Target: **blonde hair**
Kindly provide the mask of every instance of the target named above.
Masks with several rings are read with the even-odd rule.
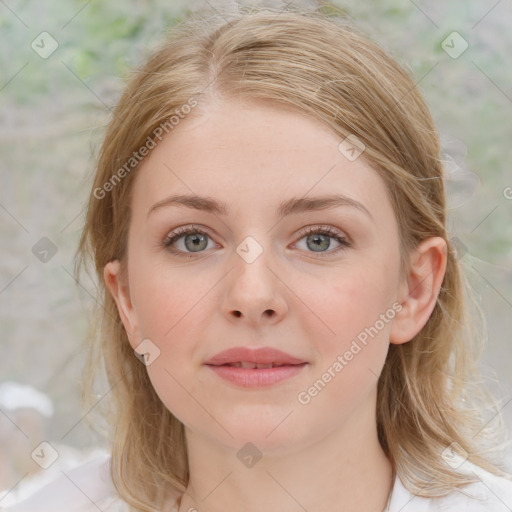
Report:
[[[448,243],[448,262],[443,284],[433,313],[422,331],[409,343],[391,346],[378,384],[377,423],[380,443],[406,488],[421,496],[440,496],[475,479],[455,472],[440,456],[449,445],[467,454],[470,461],[496,474],[500,474],[499,464],[483,452],[482,443],[488,435],[483,414],[482,384],[476,368],[479,338],[471,328],[466,301],[467,285],[446,230],[443,172],[438,135],[426,104],[408,73],[385,51],[341,19],[330,18],[321,12],[277,12],[264,10],[232,16],[227,22],[220,18],[206,21],[192,17],[173,29],[165,44],[154,52],[130,80],[112,116],[101,150],[87,211],[87,216],[77,253],[77,276],[85,260],[92,259],[98,276],[101,297],[85,387],[91,392],[98,361],[103,357],[111,390],[112,458],[111,475],[120,496],[137,510],[152,511],[159,509],[163,488],[175,487],[184,492],[189,476],[183,424],[173,416],[156,395],[143,364],[135,357],[114,302],[103,282],[103,267],[118,258],[125,269],[128,227],[130,222],[130,193],[137,167],[129,171],[99,198],[97,191],[105,185],[160,126],[166,123],[194,98],[199,104],[192,116],[212,97],[256,99],[293,108],[322,121],[343,139],[354,134],[367,147],[363,155],[384,180],[400,227],[403,270],[407,269],[407,254],[427,237],[442,236]]]

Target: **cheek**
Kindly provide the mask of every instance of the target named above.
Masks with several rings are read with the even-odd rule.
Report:
[[[133,304],[136,311],[141,336],[152,339],[161,340],[166,343],[183,336],[190,327],[191,323],[205,305],[211,285],[207,279],[175,266],[154,264],[148,257],[134,270],[131,280],[134,284],[133,289]]]
[[[328,284],[324,283],[320,288],[318,282],[310,281],[308,300],[314,307],[314,314],[302,316],[303,328],[314,343],[318,363],[314,371],[316,379],[320,379],[319,388],[325,384],[330,390],[323,397],[329,396],[338,403],[349,401],[374,386],[383,366],[389,346],[389,335],[395,312],[392,306],[394,298],[394,274],[377,266],[364,265],[359,269],[352,267],[350,271],[340,273]],[[318,334],[314,337],[315,329]]]
[[[213,284],[210,279],[174,266],[145,263],[151,259],[139,259],[140,264],[135,264],[130,278],[132,282],[133,302],[137,315],[141,339],[150,339],[158,348],[158,356],[146,369],[156,392],[168,409],[186,422],[188,409],[190,409],[190,394],[196,396],[198,384],[196,379],[190,379],[191,367],[196,359],[195,351],[207,332],[205,323],[212,314],[213,301],[211,291]]]
[[[388,285],[382,277],[370,272],[360,273],[355,272],[349,276],[340,276],[336,284],[324,288],[324,294],[314,294],[314,304],[322,319],[329,328],[327,335],[313,337],[314,327],[318,328],[318,319],[311,316],[304,320],[303,328],[315,342],[317,364],[312,369],[312,374],[296,398],[300,408],[305,414],[322,415],[325,429],[335,428],[363,404],[368,404],[369,397],[375,392],[378,379],[385,361],[389,346],[389,333],[395,312],[392,307],[392,294]]]
[[[308,322],[321,321],[328,335],[335,343],[337,339],[342,342],[355,337],[361,332],[372,326],[380,319],[382,315],[391,310],[396,286],[394,276],[389,272],[367,266],[363,269],[351,268],[349,271],[330,277],[329,282],[320,284],[316,281],[309,282],[307,288],[303,288],[304,296],[308,296],[308,302],[312,305],[311,309],[313,314],[305,317]],[[386,330],[378,323],[379,330]],[[387,327],[390,322],[385,322]]]

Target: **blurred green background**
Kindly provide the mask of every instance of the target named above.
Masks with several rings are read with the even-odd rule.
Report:
[[[0,382],[11,381],[32,386],[52,399],[55,413],[47,418],[23,418],[19,409],[0,406],[0,436],[13,448],[0,459],[0,497],[11,491],[5,503],[56,472],[90,456],[92,448],[106,447],[99,437],[88,429],[83,419],[94,413],[80,407],[80,377],[83,366],[88,317],[94,294],[94,282],[74,284],[73,257],[83,220],[83,210],[100,141],[112,107],[118,98],[128,71],[159,43],[164,31],[193,11],[237,10],[237,4],[227,1],[142,0],[125,2],[73,1],[38,2],[12,0],[0,3],[0,31],[2,42],[0,57],[0,238],[3,252],[0,267],[0,293],[1,337]],[[450,229],[487,317],[489,339],[482,368],[504,403],[503,411],[510,430],[512,425],[512,373],[512,264],[512,127],[512,3],[506,0],[436,1],[383,0],[320,2],[296,1],[287,3],[344,12],[412,72],[428,102],[441,134],[448,177],[447,188],[450,210]],[[44,473],[31,461],[29,453],[44,438],[60,452],[59,461]],[[57,252],[45,262],[37,258],[32,249],[45,236]],[[444,50],[456,31],[456,49],[467,42],[468,48],[455,59]],[[286,8],[285,2],[245,2],[243,6],[270,6]],[[99,390],[99,398],[109,389]]]

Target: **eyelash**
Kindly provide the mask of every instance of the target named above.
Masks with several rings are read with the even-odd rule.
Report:
[[[340,243],[340,246],[333,250],[315,253],[318,257],[322,257],[336,253],[340,250],[350,247],[352,244],[341,232],[329,226],[308,226],[301,231],[299,240],[311,234],[319,234],[326,235]],[[194,253],[189,253],[173,249],[172,244],[176,241],[184,236],[191,234],[199,234],[208,236],[211,240],[210,234],[197,226],[192,225],[178,228],[173,232],[166,236],[162,243],[162,246],[174,254],[181,256],[190,258],[194,257]],[[308,251],[313,253],[315,251]],[[197,253],[203,252],[202,250]]]

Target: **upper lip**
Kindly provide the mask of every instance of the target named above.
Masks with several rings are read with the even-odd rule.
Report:
[[[261,364],[291,365],[304,364],[306,361],[292,356],[280,350],[270,347],[251,348],[245,347],[236,347],[220,352],[208,360],[205,364],[218,366],[231,363],[246,362]]]

